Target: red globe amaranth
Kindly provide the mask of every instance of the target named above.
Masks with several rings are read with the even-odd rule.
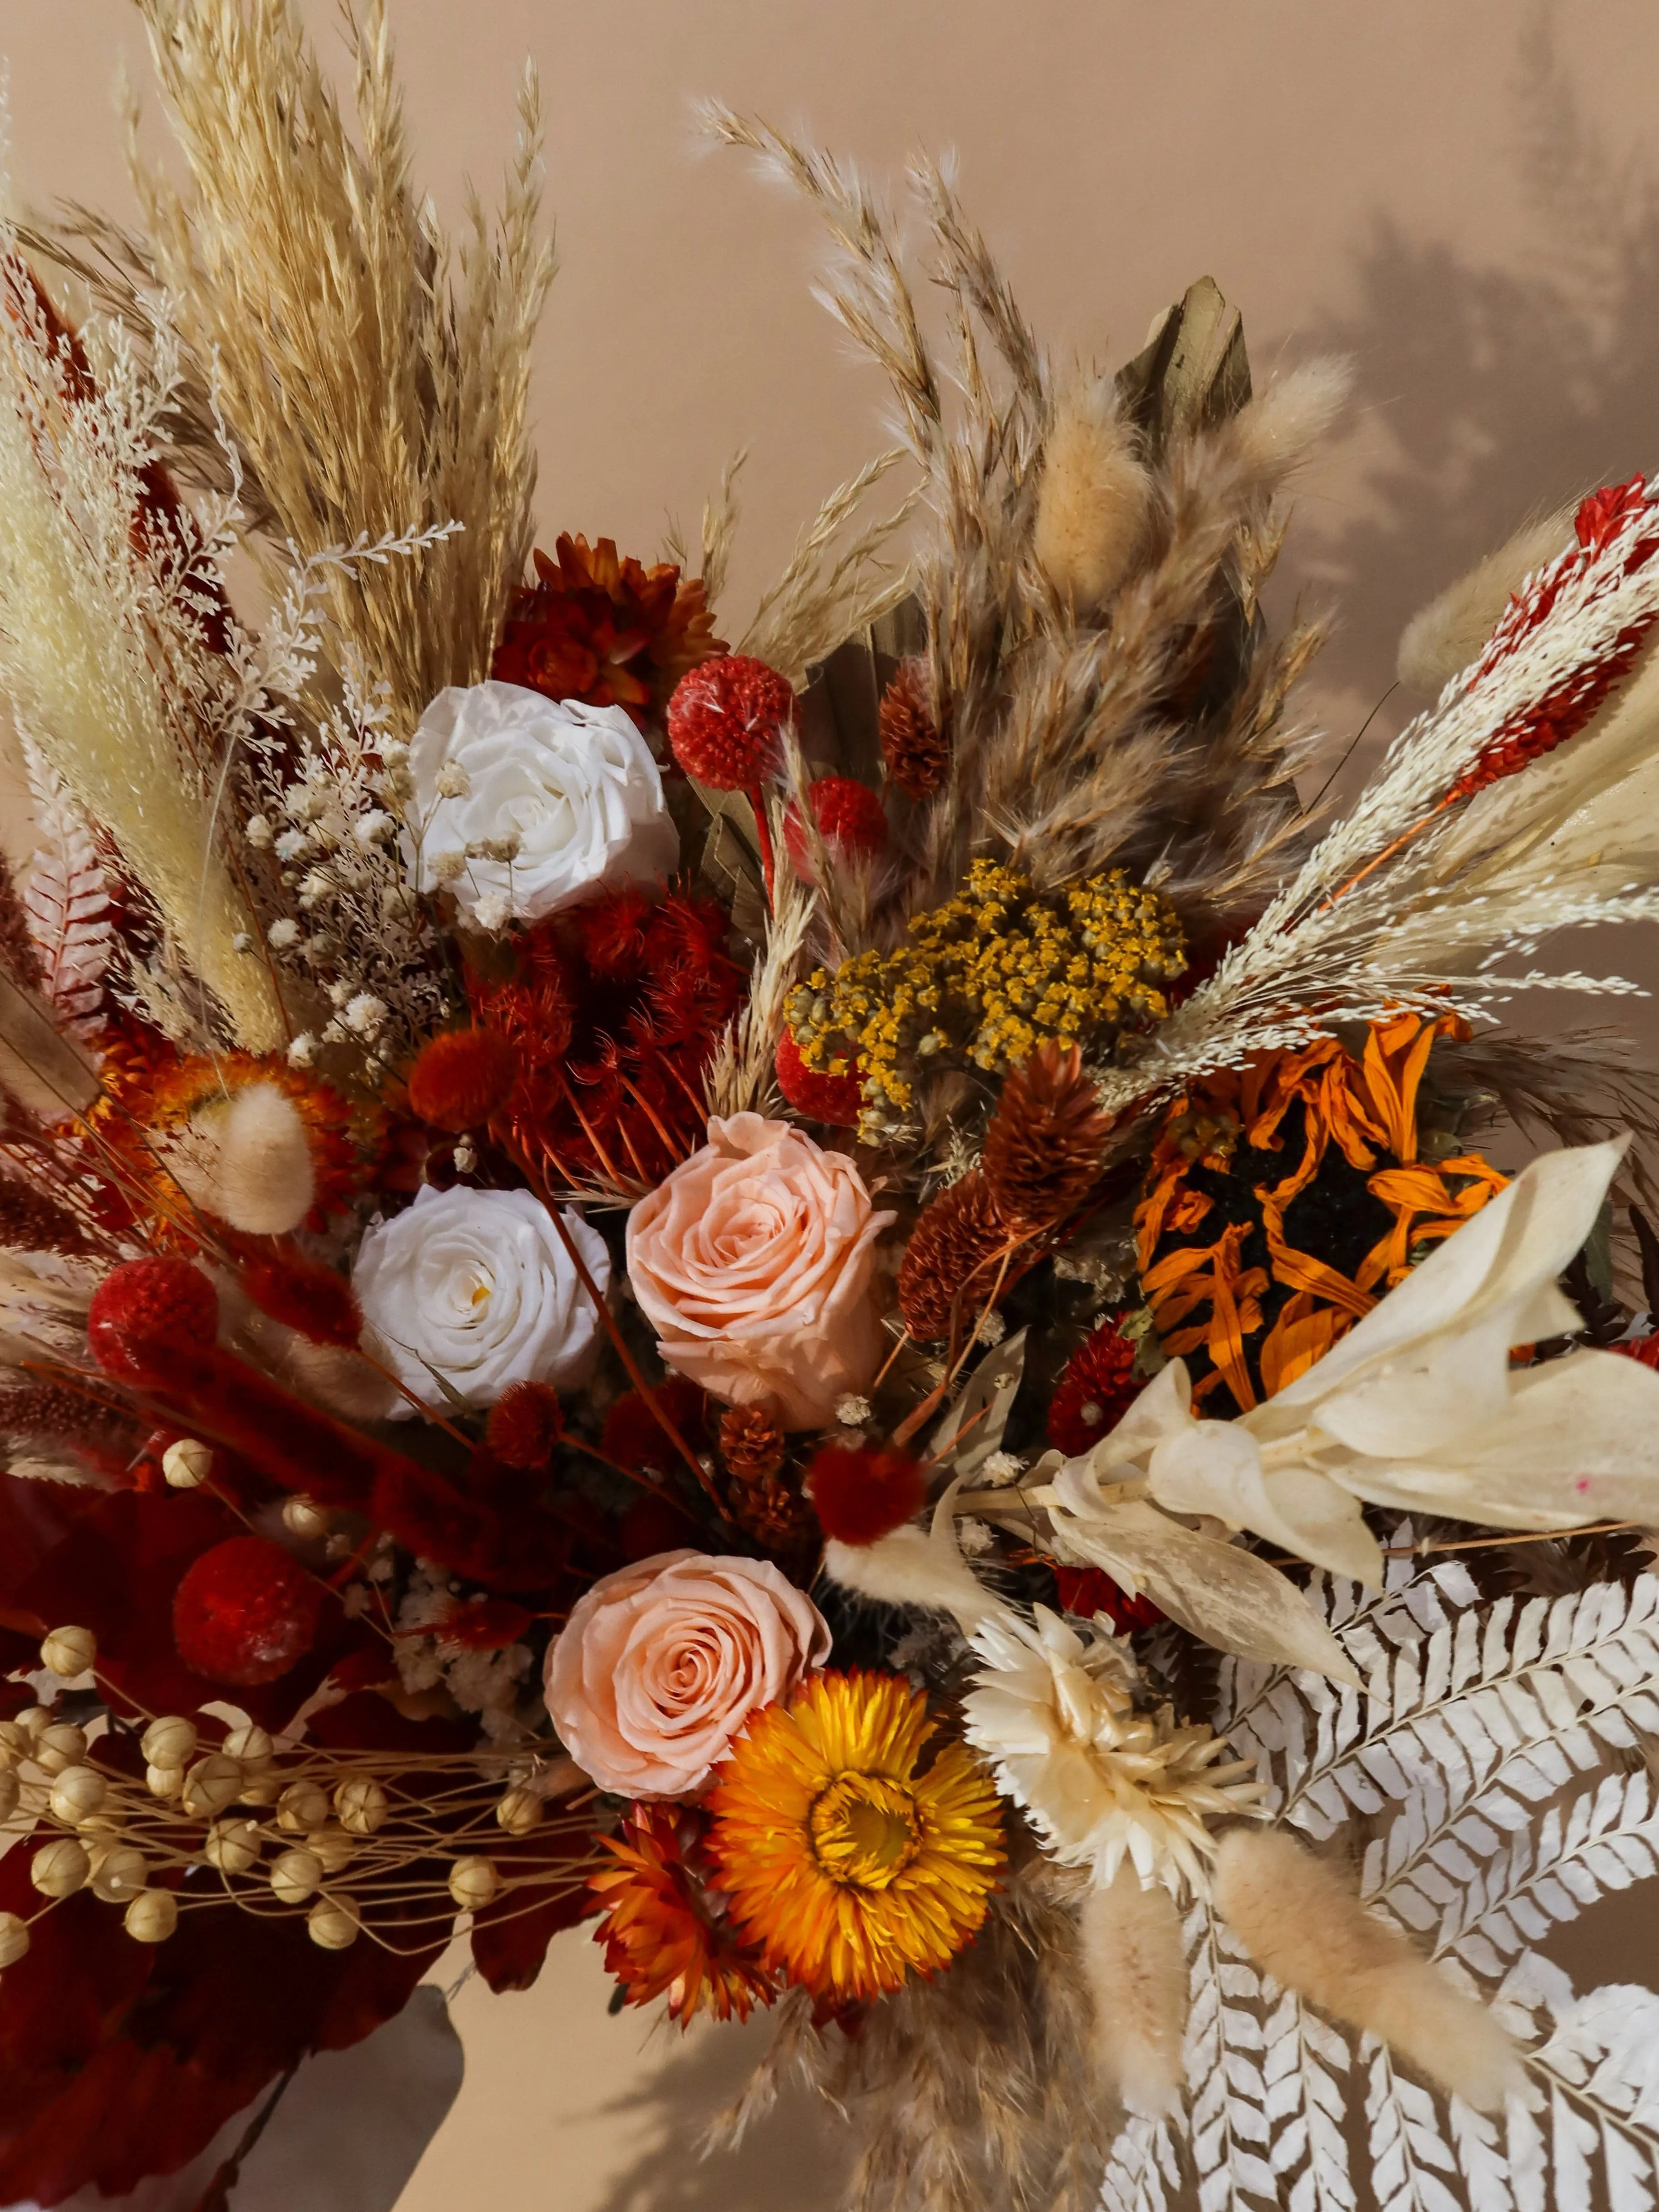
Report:
[[[92,1296],[88,1322],[88,1345],[95,1362],[106,1372],[125,1379],[143,1381],[155,1370],[149,1353],[198,1351],[213,1346],[218,1326],[218,1295],[210,1280],[189,1261],[172,1257],[150,1257],[125,1263],[108,1275]]]
[[[422,1121],[446,1131],[459,1132],[483,1125],[511,1093],[519,1073],[519,1054],[513,1040],[495,1028],[478,1027],[444,1032],[428,1040],[415,1060],[407,1083],[410,1106]]]
[[[174,1640],[180,1656],[193,1671],[212,1680],[235,1686],[258,1686],[283,1677],[313,1647],[318,1628],[322,1592],[300,1565],[278,1546],[254,1535],[242,1535],[217,1545],[198,1559],[179,1583],[173,1602]]]
[[[1104,1571],[1093,1568],[1078,1569],[1057,1565],[1054,1572],[1060,1601],[1063,1611],[1087,1620],[1100,1613],[1107,1615],[1120,1635],[1153,1625],[1165,1616],[1148,1597],[1125,1593]]]
[[[681,678],[669,703],[666,725],[674,758],[689,775],[714,789],[749,791],[774,772],[780,759],[781,733],[794,714],[795,694],[785,678],[763,662],[744,654],[730,654],[706,662]]]
[[[833,859],[848,863],[877,857],[887,848],[889,832],[886,815],[878,794],[856,778],[830,775],[811,782],[807,792],[812,816]],[[784,839],[791,864],[799,879],[810,884],[814,879],[811,848],[798,805],[792,802],[785,814]]]
[[[786,1026],[780,1037],[775,1061],[778,1086],[786,1102],[799,1115],[830,1126],[851,1127],[858,1123],[862,1103],[862,1085],[858,1075],[832,1076],[807,1068],[793,1035]]]
[[[879,1447],[830,1445],[818,1449],[805,1471],[805,1488],[826,1536],[856,1547],[872,1543],[913,1519],[926,1502],[927,1478],[925,1465],[906,1452]]]
[[[486,1422],[485,1440],[490,1451],[508,1467],[522,1471],[545,1468],[564,1429],[562,1407],[556,1390],[544,1383],[528,1381],[511,1385],[490,1408]]]
[[[1061,1375],[1050,1403],[1047,1423],[1049,1443],[1071,1457],[1080,1456],[1115,1428],[1139,1393],[1140,1387],[1133,1376],[1136,1346],[1121,1333],[1116,1317],[1103,1322],[1071,1358]]]

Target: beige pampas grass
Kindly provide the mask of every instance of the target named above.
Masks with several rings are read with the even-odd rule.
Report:
[[[307,1129],[295,1103],[273,1084],[257,1083],[238,1091],[230,1100],[197,1112],[186,1133],[169,1145],[167,1161],[170,1173],[197,1204],[246,1235],[282,1235],[298,1228],[312,1207],[315,1193],[315,1174]]]
[[[1093,381],[1078,386],[1061,398],[1044,449],[1032,538],[1032,556],[1060,599],[1082,616],[1098,611],[1126,580],[1145,553],[1154,496],[1152,480],[1137,453],[1133,429],[1119,418],[1110,383]]]
[[[1331,430],[1352,389],[1352,364],[1340,357],[1322,357],[1277,378],[1241,410],[1235,428],[1242,458],[1262,489],[1276,489]]]
[[[1401,684],[1419,693],[1436,696],[1449,680],[1474,662],[1510,597],[1528,575],[1557,556],[1572,539],[1572,507],[1567,507],[1531,522],[1415,614],[1403,632],[1398,650],[1397,672]]]
[[[1079,1923],[1083,1972],[1095,1998],[1095,2046],[1105,2081],[1112,2094],[1133,2114],[1152,2119],[1166,2118],[1178,2102],[1183,2075],[1183,2042],[1187,2010],[1187,1975],[1178,1912],[1169,1890],[1161,1883],[1144,1889],[1132,1866],[1123,1865],[1109,1887],[1091,1888],[1083,1899]]]
[[[1337,1872],[1282,1831],[1235,1831],[1221,1840],[1213,1882],[1213,1903],[1257,1966],[1339,2021],[1378,2037],[1442,2090],[1482,2111],[1493,2111],[1525,2086],[1516,2047],[1485,2005],[1459,1989],[1403,1936],[1368,1911]]]

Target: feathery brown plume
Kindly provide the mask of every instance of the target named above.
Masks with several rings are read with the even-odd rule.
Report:
[[[1084,1072],[1081,1052],[1048,1041],[1007,1077],[987,1134],[981,1169],[995,1206],[1008,1224],[1029,1228],[1048,1227],[1072,1212],[1097,1180],[1112,1121],[1100,1109],[1095,1085]]]
[[[82,1254],[94,1249],[82,1222],[67,1208],[19,1176],[0,1174],[0,1246],[22,1251],[50,1251],[70,1255]]]
[[[949,1337],[956,1316],[964,1318],[988,1298],[995,1281],[994,1259],[1010,1241],[985,1175],[976,1169],[939,1194],[921,1213],[906,1250],[898,1280],[898,1303],[905,1326],[913,1338],[928,1341]]]
[[[727,1406],[720,1416],[719,1432],[720,1450],[734,1483],[742,1486],[764,1483],[781,1468],[787,1446],[774,1407],[769,1403]]]
[[[921,803],[933,797],[942,787],[950,766],[946,741],[933,718],[925,664],[917,657],[903,659],[883,694],[878,710],[879,742],[888,778],[907,799]]]

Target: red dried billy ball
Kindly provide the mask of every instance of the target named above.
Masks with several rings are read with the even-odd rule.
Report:
[[[775,1054],[778,1085],[786,1102],[799,1115],[832,1127],[854,1127],[859,1120],[862,1102],[862,1085],[857,1075],[831,1076],[807,1068],[792,1032],[784,1028]]]
[[[528,1380],[509,1387],[491,1407],[486,1423],[485,1439],[490,1451],[508,1467],[522,1471],[544,1468],[564,1430],[562,1407],[556,1391],[549,1385]]]
[[[285,1675],[314,1644],[322,1592],[288,1552],[260,1537],[243,1534],[217,1545],[198,1558],[182,1579],[173,1601],[175,1644],[186,1666],[209,1680],[239,1686],[259,1686]]]
[[[707,661],[682,678],[670,702],[666,715],[669,740],[677,762],[688,774],[714,790],[750,790],[774,771],[780,758],[781,732],[794,714],[794,693],[786,679],[766,664],[746,655],[729,654]]]
[[[812,782],[808,793],[811,813],[832,858],[846,862],[876,857],[886,849],[889,834],[886,815],[878,793],[855,778],[830,775]],[[784,838],[791,864],[799,879],[806,884],[814,881],[811,849],[798,805],[792,802],[785,813]]]
[[[825,1536],[856,1546],[871,1544],[915,1518],[926,1500],[927,1478],[924,1465],[907,1453],[887,1449],[830,1445],[818,1450],[806,1470],[805,1488]]]
[[[92,1355],[106,1373],[143,1381],[153,1370],[150,1353],[204,1350],[215,1343],[218,1322],[218,1295],[211,1282],[191,1263],[180,1258],[151,1257],[118,1266],[98,1287],[91,1301],[87,1328]]]
[[[499,1030],[477,1028],[440,1033],[427,1042],[416,1057],[407,1084],[413,1113],[431,1126],[454,1133],[480,1126],[510,1095],[518,1075],[518,1052],[511,1040]]]

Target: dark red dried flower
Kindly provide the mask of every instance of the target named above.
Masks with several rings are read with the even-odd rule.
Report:
[[[1077,1569],[1056,1565],[1054,1572],[1061,1609],[1086,1620],[1104,1613],[1120,1635],[1154,1625],[1166,1616],[1148,1597],[1127,1594],[1103,1571],[1094,1568]]]
[[[1101,1110],[1096,1084],[1085,1072],[1079,1048],[1063,1049],[1054,1040],[1045,1040],[1028,1060],[1008,1073],[988,1131],[981,1164],[989,1192],[1000,1214],[1011,1225],[1030,1230],[1048,1227],[1072,1212],[1097,1182],[1112,1120]]]
[[[322,1594],[319,1586],[287,1552],[261,1537],[246,1534],[230,1539],[204,1553],[187,1571],[174,1595],[173,1613],[175,1644],[186,1666],[211,1680],[235,1686],[255,1686],[272,1681],[287,1674],[312,1647],[317,1634]]]
[[[563,1411],[557,1392],[547,1384],[529,1381],[513,1385],[492,1405],[487,1419],[485,1435],[489,1449],[509,1468],[528,1471],[545,1468],[564,1429]]]
[[[917,804],[932,797],[942,787],[949,767],[949,750],[933,717],[926,665],[920,659],[902,659],[883,695],[878,711],[879,741],[889,781],[908,798]]]
[[[542,1590],[558,1582],[568,1566],[570,1549],[568,1534],[546,1513],[528,1504],[488,1501],[464,1495],[439,1473],[410,1462],[402,1462],[384,1470],[375,1486],[373,1504],[374,1520],[408,1550],[495,1590]]]
[[[258,1258],[243,1265],[238,1279],[244,1291],[263,1312],[314,1343],[355,1349],[362,1334],[362,1315],[349,1282],[328,1266],[296,1253],[284,1253],[272,1258]]]
[[[591,549],[584,537],[562,534],[557,538],[555,560],[538,550],[533,556],[538,582],[516,594],[491,671],[496,679],[536,690],[554,699],[576,699],[595,706],[621,705],[641,727],[653,710],[660,714],[681,676],[725,647],[713,634],[713,620],[700,580],[681,580],[678,568],[664,562],[647,568],[633,557],[619,557],[614,540],[601,538]]]
[[[593,975],[610,981],[633,981],[641,975],[647,961],[651,927],[659,908],[636,884],[629,883],[586,902],[575,909],[572,919],[584,959]]]
[[[1049,1443],[1069,1456],[1080,1456],[1115,1427],[1140,1391],[1133,1375],[1135,1344],[1121,1334],[1117,1317],[1103,1321],[1067,1362],[1051,1398],[1047,1423]]]
[[[775,1069],[779,1088],[786,1102],[799,1115],[832,1127],[854,1127],[858,1122],[862,1103],[862,1085],[858,1075],[830,1076],[807,1068],[792,1032],[786,1027],[781,1034],[775,1054]]]
[[[675,758],[688,774],[714,790],[751,790],[775,770],[781,757],[781,735],[795,712],[795,694],[785,678],[760,660],[743,654],[728,654],[705,663],[680,679],[669,705],[666,726]]]
[[[632,1472],[661,1476],[678,1471],[684,1462],[641,1393],[630,1390],[617,1399],[607,1417],[601,1445],[606,1457]],[[653,1395],[694,1453],[707,1452],[711,1447],[708,1399],[700,1388],[683,1377],[672,1376],[653,1386]]]
[[[123,1264],[105,1279],[93,1296],[88,1317],[88,1344],[94,1359],[106,1372],[126,1379],[144,1380],[154,1371],[156,1356],[176,1351],[191,1352],[213,1345],[218,1324],[218,1296],[210,1280],[190,1262],[175,1257],[149,1257]]]
[[[805,1488],[825,1536],[854,1546],[872,1543],[914,1518],[925,1503],[927,1485],[925,1465],[905,1452],[881,1447],[860,1447],[837,1444],[823,1447],[814,1455],[806,1470]]]
[[[830,775],[811,783],[808,794],[812,817],[832,859],[848,864],[876,857],[886,849],[889,836],[887,818],[878,794],[856,778]],[[810,845],[798,805],[792,801],[785,814],[784,837],[792,867],[803,883],[815,880]]]
[[[469,1650],[492,1650],[504,1648],[522,1638],[533,1624],[534,1616],[526,1607],[507,1599],[476,1597],[465,1602],[455,1604],[436,1629],[442,1642]]]
[[[453,1133],[481,1126],[507,1098],[518,1077],[519,1054],[513,1040],[498,1030],[478,1027],[439,1033],[424,1043],[411,1069],[408,1083],[410,1103],[416,1115],[432,1126]]]

